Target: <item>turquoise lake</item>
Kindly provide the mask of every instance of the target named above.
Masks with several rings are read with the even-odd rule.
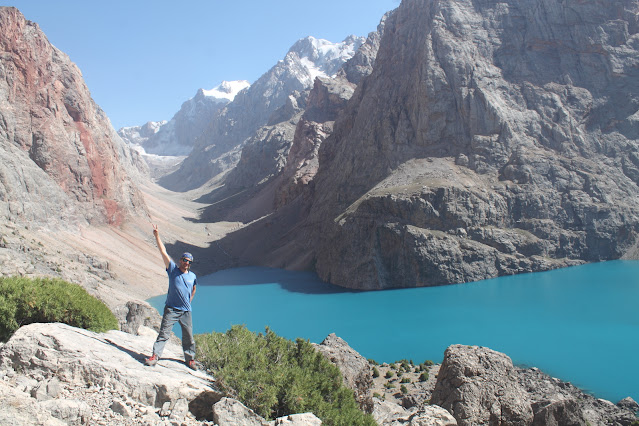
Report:
[[[506,353],[516,365],[537,367],[553,376],[569,382],[599,397],[616,402],[627,396],[639,401],[639,261],[611,261],[544,272],[511,276],[452,286],[363,292],[347,290],[321,282],[315,274],[253,267],[227,270],[198,278],[198,288],[193,304],[194,332],[226,331],[232,324],[245,324],[251,331],[261,332],[267,325],[278,334],[291,339],[301,337],[319,344],[329,333],[335,333],[365,357],[382,363],[411,358],[416,364],[428,359],[438,363],[442,361],[444,350],[451,344],[479,345]],[[163,310],[165,295],[148,300],[158,310]]]

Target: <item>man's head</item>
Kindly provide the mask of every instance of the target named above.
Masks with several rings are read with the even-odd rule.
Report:
[[[181,262],[188,267],[190,267],[190,266],[193,261],[193,256],[191,253],[187,252],[186,252],[181,255]]]

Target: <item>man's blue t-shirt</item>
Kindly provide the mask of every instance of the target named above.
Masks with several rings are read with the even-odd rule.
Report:
[[[167,272],[169,279],[169,286],[167,294],[167,298],[165,303],[168,307],[184,311],[191,311],[191,305],[190,300],[193,288],[197,283],[196,275],[190,271],[183,273],[175,263],[171,259]]]

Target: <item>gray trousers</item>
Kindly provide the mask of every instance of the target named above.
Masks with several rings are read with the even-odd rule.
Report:
[[[153,346],[153,353],[160,357],[164,349],[165,345],[171,334],[173,326],[177,320],[181,326],[182,334],[182,345],[184,353],[185,363],[195,358],[195,343],[193,335],[192,318],[191,311],[183,311],[165,306],[160,330],[157,338]]]

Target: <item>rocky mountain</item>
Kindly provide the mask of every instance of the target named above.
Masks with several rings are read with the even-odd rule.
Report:
[[[313,267],[323,279],[342,286],[365,289],[437,285],[473,281],[508,274],[545,270],[579,263],[636,256],[639,227],[639,156],[636,97],[639,92],[638,1],[569,4],[555,0],[531,3],[516,0],[483,2],[407,0],[387,19],[372,73],[361,80],[318,152],[317,172],[303,202],[292,203],[261,223],[255,223],[236,239],[246,242],[246,234],[262,244],[242,251],[230,237],[225,247],[238,247],[236,258],[273,266]]]
[[[167,188],[180,191],[197,188],[215,176],[233,167],[239,160],[242,146],[263,126],[276,124],[286,119],[286,106],[290,101],[289,96],[299,99],[302,93],[311,88],[316,76],[329,76],[336,72],[344,62],[350,58],[364,41],[364,38],[350,37],[340,43],[333,43],[309,37],[299,41],[292,46],[287,55],[246,90],[238,94],[235,99],[216,115],[206,131],[199,138],[194,149],[178,171],[162,179],[160,183]],[[285,116],[277,113],[283,108]]]
[[[48,224],[68,227],[87,221],[94,224],[107,223],[117,225],[122,224],[128,216],[146,214],[146,206],[131,176],[141,176],[141,159],[126,146],[114,131],[106,115],[94,102],[78,68],[66,55],[51,45],[36,23],[26,20],[16,8],[0,7],[0,209],[5,219],[12,222],[34,225]]]
[[[232,101],[239,92],[249,87],[250,83],[246,81],[223,81],[221,84],[210,90],[199,89],[194,97],[184,102],[178,112],[167,122],[149,122],[142,126],[126,127],[119,130],[118,134],[126,141],[133,145],[140,146],[145,153],[163,156],[186,156],[191,152],[196,140],[206,129],[213,116],[228,103]]]

